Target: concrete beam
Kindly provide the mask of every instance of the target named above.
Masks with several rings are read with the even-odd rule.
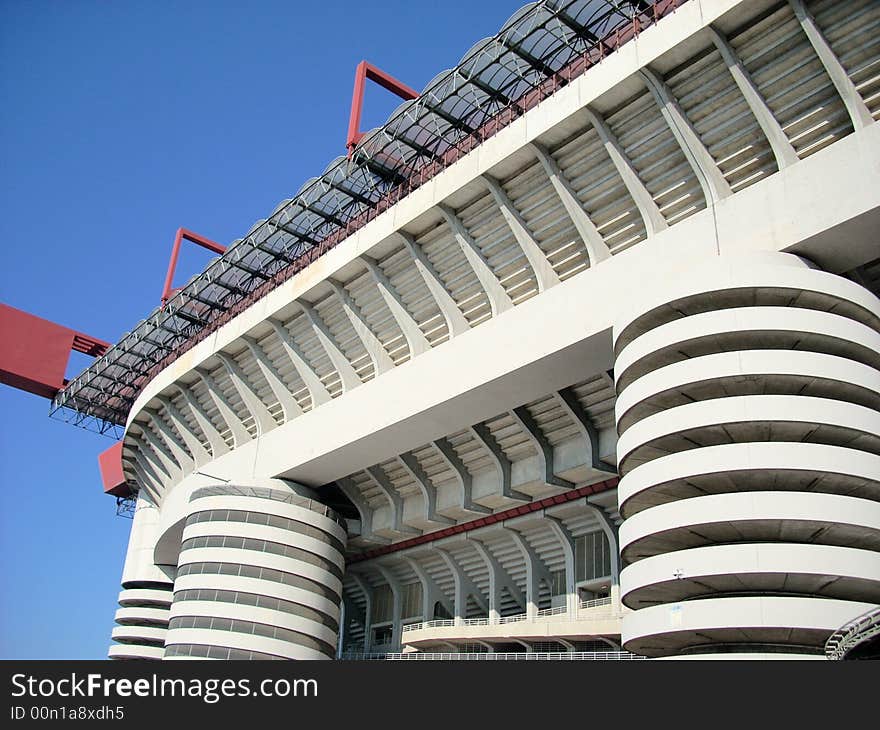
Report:
[[[545,580],[549,585],[552,577],[541,559],[525,538],[515,530],[505,527],[504,531],[510,536],[522,555],[526,568],[526,614],[531,620],[535,617],[539,608],[540,581]]]
[[[404,506],[403,499],[391,483],[387,476],[381,468],[377,466],[366,467],[366,471],[379,487],[388,500],[391,508],[392,518],[392,529],[397,532],[406,535],[421,534],[421,531],[406,524],[403,521]]]
[[[512,464],[495,438],[488,427],[483,423],[479,423],[468,428],[469,433],[480,443],[484,446],[498,468],[502,496],[512,500],[527,502],[531,501],[531,497],[512,488]]]
[[[392,646],[398,648],[401,646],[402,622],[402,587],[400,583],[389,569],[377,562],[373,565],[381,574],[391,589],[393,598],[392,623]]]
[[[317,374],[307,360],[287,328],[280,323],[273,319],[267,317],[266,322],[272,327],[292,365],[302,380],[309,393],[313,409],[319,405],[331,400],[331,396]]]
[[[149,445],[150,449],[162,465],[171,480],[175,482],[180,481],[184,475],[183,467],[177,462],[163,441],[157,436],[149,428],[142,424],[138,424],[141,428],[142,440],[142,444]]]
[[[543,480],[547,485],[566,489],[574,488],[574,483],[557,476],[554,472],[554,449],[526,407],[520,406],[510,411],[511,416],[519,425],[535,446],[543,475]]]
[[[409,352],[411,358],[430,350],[430,344],[415,320],[406,308],[403,300],[375,260],[365,254],[362,258],[372,278],[402,333],[406,341]]]
[[[315,334],[340,377],[343,392],[347,392],[363,383],[360,379],[349,361],[335,341],[329,329],[312,306],[302,301],[297,301],[309,321]]]
[[[645,186],[622,146],[604,120],[600,115],[589,107],[584,107],[583,111],[596,131],[608,155],[624,183],[638,210],[643,220],[647,235],[652,236],[668,227],[667,223],[650,193]]]
[[[414,557],[404,555],[404,559],[416,575],[422,586],[422,613],[424,622],[434,620],[434,607],[437,602],[441,603],[451,615],[455,608],[446,595],[424,568]]]
[[[578,609],[578,599],[576,587],[575,546],[575,540],[571,533],[559,519],[545,513],[544,517],[562,547],[565,566],[566,592],[566,603],[567,611],[571,614],[575,614]]]
[[[243,340],[257,363],[259,369],[282,408],[285,422],[295,417],[302,415],[303,411],[276,369],[256,340],[247,336],[241,336]]]
[[[789,0],[789,4],[814,50],[821,62],[842,100],[856,130],[869,126],[874,120],[864,101],[829,44],[818,27],[814,19],[801,0]]]
[[[489,577],[489,613],[490,623],[497,623],[501,616],[502,590],[506,589],[511,597],[525,613],[527,604],[525,596],[516,583],[507,572],[491,551],[489,547],[475,538],[468,538],[487,568]]]
[[[663,79],[646,65],[639,73],[655,100],[669,128],[673,134],[699,182],[704,194],[707,206],[732,195],[732,190],[694,128]]]
[[[171,455],[180,467],[181,471],[185,474],[195,470],[195,462],[191,456],[181,445],[177,440],[178,436],[165,422],[155,410],[145,408],[142,412],[146,414],[166,445]]]
[[[386,544],[390,542],[388,539],[375,535],[372,524],[373,512],[367,501],[350,477],[343,477],[335,481],[340,489],[352,503],[358,511],[360,518],[361,532],[360,536],[362,539],[380,544]]]
[[[422,494],[425,507],[425,520],[445,525],[455,524],[455,520],[437,513],[437,501],[436,488],[428,474],[423,470],[416,457],[409,451],[398,456],[397,460],[414,481]]]
[[[482,178],[487,186],[516,240],[534,272],[539,292],[560,283],[560,279],[552,267],[546,256],[534,238],[525,221],[504,190],[499,181],[485,173]]]
[[[461,485],[462,493],[460,505],[462,510],[478,514],[492,513],[492,509],[476,503],[472,499],[473,478],[447,438],[444,437],[433,442],[433,446],[437,449],[445,461],[456,474]]]
[[[363,345],[374,367],[374,375],[378,376],[394,367],[393,361],[376,335],[371,329],[368,322],[359,307],[342,284],[329,277],[327,281],[331,286],[355,332]]]
[[[744,65],[724,35],[717,29],[710,25],[708,29],[714,43],[736,84],[767,139],[776,160],[779,170],[798,161],[798,155],[781,126],[772,113]]]
[[[403,232],[398,231],[398,236],[402,239],[407,250],[413,260],[415,266],[426,286],[431,294],[446,322],[450,339],[469,330],[470,325],[445,287],[444,283],[426,255],[411,236]]]
[[[203,408],[194,395],[190,392],[188,388],[175,383],[175,387],[180,391],[196,421],[209,442],[212,454],[212,458],[216,458],[230,450],[228,446]]]
[[[487,616],[489,612],[489,606],[479,589],[450,553],[440,548],[435,547],[434,552],[438,553],[451,572],[455,588],[454,617],[456,624],[461,624],[467,616],[467,597],[472,595]]]
[[[488,298],[493,317],[512,308],[513,304],[509,296],[495,274],[481,250],[452,209],[442,204],[438,204],[438,208],[446,221],[467,260],[477,277]]]
[[[253,418],[257,426],[257,436],[273,429],[278,425],[252,384],[235,360],[224,352],[218,351],[216,355],[223,365],[232,383],[242,400],[245,407]]]
[[[181,412],[177,409],[169,398],[159,395],[157,398],[173,424],[177,432],[182,438],[193,457],[194,467],[199,467],[210,461],[212,457],[210,453],[205,449],[200,440],[192,430]]]
[[[372,624],[373,602],[373,589],[366,579],[353,570],[349,570],[348,574],[361,591],[365,601],[364,618],[364,653],[369,653],[372,641]]]
[[[584,244],[586,248],[591,268],[610,257],[611,253],[601,234],[582,206],[576,195],[575,190],[563,174],[555,160],[547,149],[542,145],[533,141],[529,146],[536,156],[556,193]]]
[[[590,417],[582,407],[574,391],[570,388],[564,388],[555,394],[564,411],[575,423],[589,446],[591,453],[591,464],[593,469],[611,474],[616,474],[616,468],[601,461],[599,438],[599,434]]]
[[[219,387],[209,373],[197,368],[193,370],[205,386],[221,417],[232,433],[234,446],[238,447],[251,440],[251,436]]]

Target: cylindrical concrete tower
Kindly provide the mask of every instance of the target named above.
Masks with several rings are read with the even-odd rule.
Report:
[[[334,657],[338,633],[346,532],[340,518],[329,508],[297,493],[293,486],[274,479],[271,487],[220,486],[198,489],[192,494],[182,542],[164,658],[271,659],[325,659]]]
[[[723,258],[681,280],[662,283],[614,328],[620,514],[624,519],[620,532],[622,601],[634,611],[623,619],[622,640],[626,649],[646,656],[819,654],[830,632],[880,602],[880,301],[857,283],[812,268],[795,256],[775,253]]]
[[[155,544],[158,536],[159,511],[148,498],[142,496],[138,498],[130,535],[122,581],[122,590],[119,595],[119,607],[115,616],[117,626],[113,629],[112,638],[118,643],[110,647],[108,655],[111,659],[161,659],[163,654],[173,587],[173,566],[164,567],[155,565],[153,556]]]

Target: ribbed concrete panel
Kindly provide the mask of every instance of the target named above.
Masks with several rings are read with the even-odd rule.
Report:
[[[283,482],[273,482],[271,487],[211,487],[198,490],[190,498],[190,511],[184,529],[166,642],[166,658],[270,658],[305,659],[332,658],[336,650],[346,537],[346,531],[332,510],[301,495]]]
[[[625,649],[650,656],[755,652],[818,653],[833,629],[880,601],[880,322],[880,300],[856,284],[814,269],[787,253],[714,261],[685,281],[670,281],[642,299],[615,326],[619,489],[621,558],[627,564],[621,574],[621,599],[634,612],[624,616],[622,634]]]

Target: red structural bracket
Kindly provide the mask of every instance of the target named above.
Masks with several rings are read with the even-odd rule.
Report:
[[[356,70],[346,145],[350,157],[354,148],[363,136],[360,127],[366,80],[371,80],[403,99],[410,100],[418,97],[419,93],[404,84],[390,75],[364,60],[359,63]]]
[[[367,551],[350,559],[347,563],[352,564],[376,557],[396,552],[408,548],[433,542],[455,534],[460,534],[493,524],[502,523],[506,520],[592,495],[601,493],[617,487],[619,480],[617,476],[607,480],[567,491],[560,494],[538,500],[467,522],[455,525],[433,532]]]
[[[172,249],[167,272],[162,293],[161,302],[163,307],[174,293],[173,284],[173,279],[179,255],[181,244],[183,240],[189,241],[201,247],[209,250],[217,254],[222,254],[226,251],[226,247],[221,245],[185,228],[179,228],[176,233]]]
[[[98,455],[98,459],[104,493],[119,497],[127,497],[132,495],[124,474],[122,464],[122,452],[123,442],[119,441]]]
[[[97,357],[104,355],[111,344],[4,304],[0,304],[0,382],[52,400],[66,383],[64,376],[71,350]]]

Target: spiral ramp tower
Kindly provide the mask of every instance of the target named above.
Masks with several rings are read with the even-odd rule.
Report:
[[[333,659],[338,635],[346,532],[332,509],[298,494],[278,479],[269,487],[239,487],[227,485],[198,489],[190,498],[190,511],[185,524],[163,658],[254,659]]]
[[[115,624],[111,636],[116,643],[109,648],[108,655],[110,659],[162,659],[164,652],[164,646],[169,620],[169,611],[172,600],[174,566],[156,566],[153,559],[153,550],[158,534],[158,510],[147,497],[141,496],[137,502],[118,601],[119,605],[115,615]]]
[[[858,284],[809,267],[803,260],[784,253],[721,258],[685,281],[660,285],[661,291],[615,325],[618,450],[621,555],[626,565],[621,575],[622,601],[634,611],[623,618],[622,638],[626,649],[649,656],[820,655],[825,641],[836,628],[880,601],[880,301]]]

